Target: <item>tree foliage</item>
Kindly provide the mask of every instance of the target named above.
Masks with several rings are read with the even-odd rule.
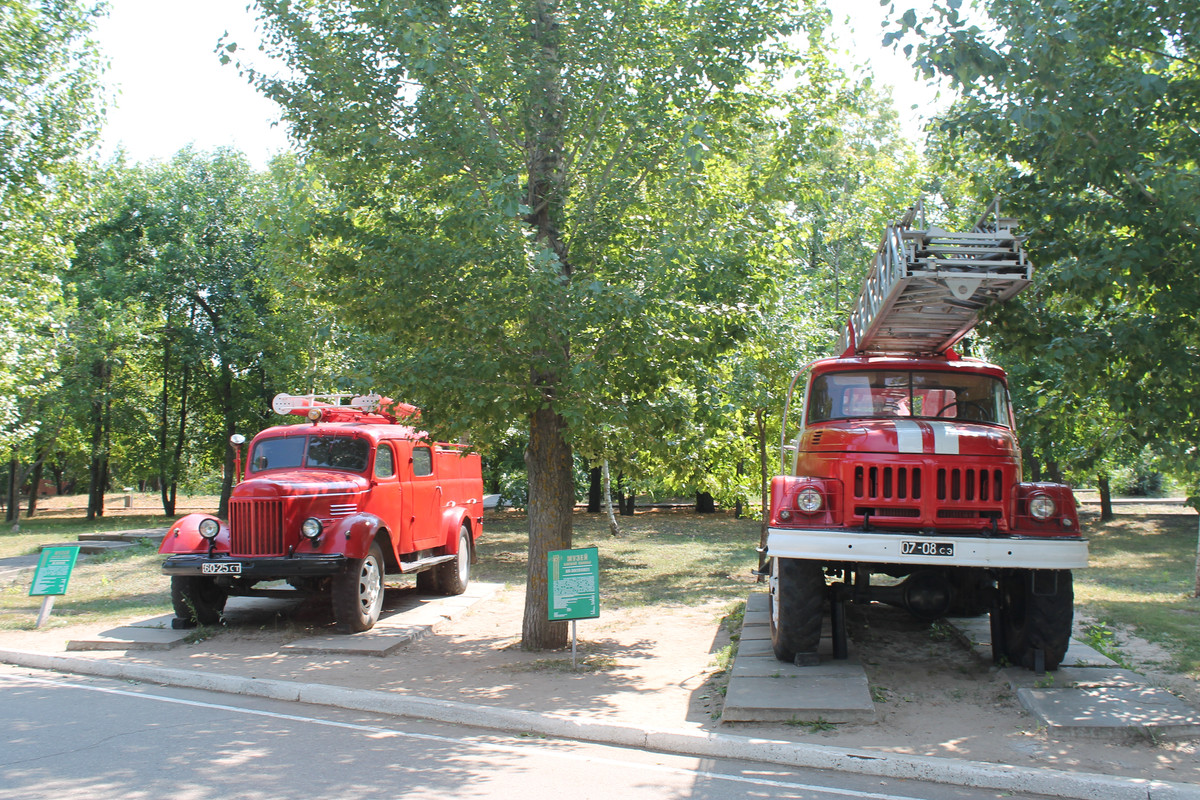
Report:
[[[757,135],[804,138],[774,111],[770,84],[793,59],[787,38],[813,31],[812,52],[819,55],[820,15],[805,4],[719,0],[662,3],[481,0],[461,3],[260,0],[269,51],[287,65],[281,77],[246,64],[259,88],[280,103],[303,146],[328,158],[346,211],[323,228],[329,258],[350,308],[385,338],[381,358],[402,388],[447,431],[471,428],[481,446],[500,436],[518,419],[528,431],[531,545],[524,644],[535,649],[565,642],[566,625],[546,622],[544,553],[570,545],[573,445],[604,449],[590,432],[652,419],[659,393],[743,335],[761,276],[748,251],[767,218],[733,214],[737,197],[710,190],[714,164],[737,161]],[[815,68],[800,75],[805,91],[819,95],[820,72]]]
[[[1187,465],[1199,460],[1200,422],[1193,393],[1200,376],[1200,284],[1196,280],[1200,234],[1200,185],[1196,153],[1200,138],[1200,108],[1194,103],[1200,81],[1200,22],[1193,4],[1176,0],[1114,0],[1101,4],[1072,0],[1020,0],[983,3],[991,22],[982,29],[960,15],[957,1],[934,5],[934,14],[922,20],[909,11],[890,36],[914,36],[917,61],[928,73],[946,77],[961,95],[940,126],[957,147],[991,155],[1007,210],[1023,220],[1041,274],[1037,288],[996,316],[994,342],[1014,359],[1044,359],[1063,366],[1054,376],[1058,392],[1091,402],[1094,397],[1142,443],[1152,441]],[[1088,404],[1063,403],[1063,410]]]

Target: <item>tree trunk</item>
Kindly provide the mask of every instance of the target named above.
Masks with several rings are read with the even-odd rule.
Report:
[[[770,509],[770,491],[769,487],[770,475],[767,453],[765,412],[761,409],[756,409],[755,414],[757,446],[759,459],[760,472],[761,516],[759,554],[759,571],[765,566],[766,560],[765,548],[767,543]],[[760,575],[759,581],[763,580]]]
[[[587,509],[588,513],[600,513],[602,504],[602,497],[605,490],[603,485],[604,481],[602,473],[604,471],[602,467],[595,467],[590,470],[589,477],[589,489]]]
[[[1114,517],[1110,484],[1110,478],[1108,472],[1103,472],[1099,474],[1097,479],[1100,499],[1101,510],[1101,514],[1100,518],[1102,522],[1111,521]]]
[[[621,500],[619,512],[621,516],[635,516],[635,505],[636,495],[631,489],[630,493]]]
[[[602,475],[603,491],[609,524],[610,536],[621,536],[621,531],[613,511],[610,475],[607,458],[602,465]]]
[[[219,391],[220,408],[224,421],[224,433],[221,445],[224,456],[222,489],[218,511],[218,517],[228,518],[228,507],[234,480],[234,453],[228,439],[236,432],[235,428],[232,372],[223,358],[219,369],[221,376]]]
[[[1198,528],[1197,551],[1195,575],[1194,597],[1200,598],[1200,528]]]
[[[530,436],[525,458],[529,484],[528,520],[529,524],[529,549],[527,582],[522,631],[522,648],[528,650],[559,649],[567,644],[568,625],[565,621],[550,622],[548,618],[549,609],[547,564],[549,552],[571,548],[574,501],[573,463],[571,446],[564,437],[566,422],[552,407],[546,406],[533,413],[530,420]]]
[[[93,401],[93,427],[92,431],[89,476],[88,504],[86,519],[92,521],[104,515],[104,495],[108,479],[108,432],[111,403],[107,396],[109,372],[106,365],[101,362],[97,367],[98,382],[101,387],[101,398]]]
[[[715,513],[715,498],[708,492],[696,492],[695,512],[700,514],[711,513]]]
[[[19,518],[19,463],[14,454],[9,463],[8,478],[5,495],[6,522],[16,522]]]
[[[26,517],[32,517],[35,515],[40,485],[42,480],[44,460],[40,457],[35,463],[32,471],[30,488],[28,499]]]

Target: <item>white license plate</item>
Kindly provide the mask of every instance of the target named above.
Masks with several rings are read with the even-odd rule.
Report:
[[[242,566],[240,562],[215,562],[211,563],[202,563],[202,574],[213,574],[240,575],[242,570]]]
[[[905,555],[948,557],[954,557],[954,542],[903,540],[901,544],[901,553]]]

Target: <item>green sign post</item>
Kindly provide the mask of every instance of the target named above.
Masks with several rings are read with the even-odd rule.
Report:
[[[592,547],[567,550],[551,551],[547,557],[548,577],[548,616],[550,621],[572,620],[572,668],[576,667],[576,623],[578,619],[595,618],[599,617],[599,569],[598,548]]]
[[[45,597],[36,623],[36,627],[42,627],[52,610],[55,595],[65,595],[71,574],[79,553],[79,546],[64,546],[43,548],[28,595]]]

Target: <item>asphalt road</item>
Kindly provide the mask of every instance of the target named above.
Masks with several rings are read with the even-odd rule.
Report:
[[[816,771],[796,771],[760,763],[711,760],[564,741],[510,737],[480,730],[214,693],[135,684],[0,666],[0,799],[44,800],[81,796],[94,800],[245,798],[417,798],[476,797],[528,800],[627,800],[770,798],[897,800],[979,800],[1012,794]]]

